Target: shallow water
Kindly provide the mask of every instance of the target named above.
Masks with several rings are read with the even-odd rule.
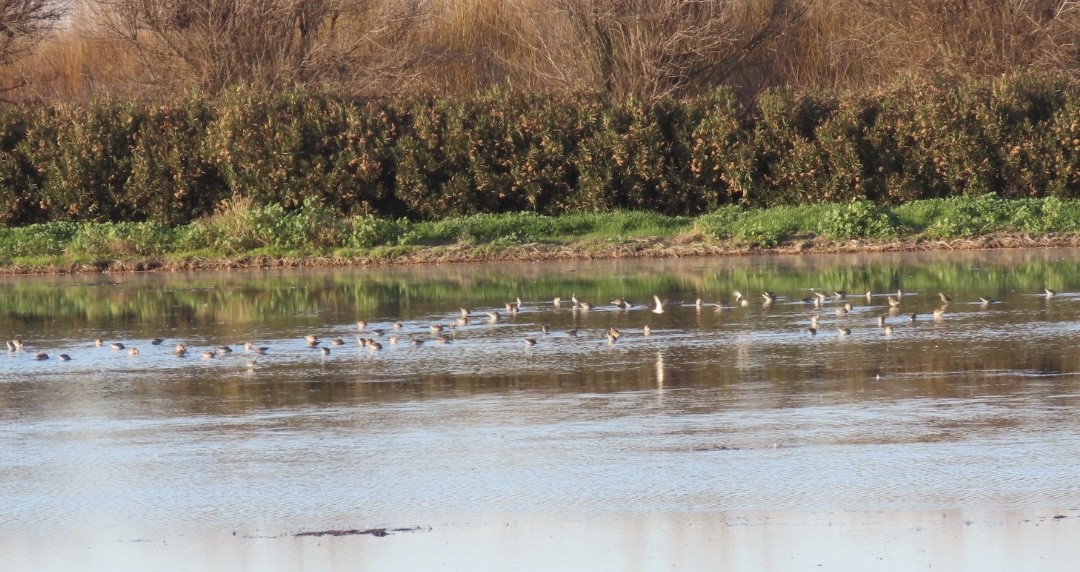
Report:
[[[1076,560],[1080,507],[1077,333],[1080,329],[1080,253],[1072,249],[904,255],[827,256],[387,268],[310,272],[259,271],[224,274],[92,276],[8,279],[0,303],[0,336],[25,340],[24,350],[0,354],[0,551],[16,570],[426,568],[475,569],[834,569],[995,569],[1005,562],[1052,567]],[[298,532],[403,528],[386,536],[295,537]],[[848,292],[817,307],[802,302],[813,290]],[[749,296],[748,306],[719,307],[737,288]],[[463,305],[472,309],[471,323],[450,330]],[[209,360],[198,355],[225,343],[234,351]],[[306,346],[305,334],[319,335],[330,354]],[[571,294],[595,304],[589,311],[571,309]],[[357,335],[381,341],[379,351],[357,346]],[[450,342],[437,342],[430,325],[443,323]],[[939,290],[954,298],[936,320]],[[258,357],[243,350],[247,339],[269,350]],[[117,341],[140,350],[138,357],[107,347]],[[627,311],[607,303],[618,296],[637,303]],[[900,307],[890,312],[887,297],[902,288]],[[661,315],[651,311],[653,293],[667,301]],[[767,306],[758,294],[767,288],[780,296]],[[519,296],[524,304],[512,315],[503,306]],[[817,335],[806,333],[813,314],[821,316]],[[188,358],[172,354],[179,341],[191,348]],[[612,326],[622,333],[615,343],[605,335]]]

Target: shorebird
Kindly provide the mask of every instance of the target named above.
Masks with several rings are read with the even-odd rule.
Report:
[[[309,334],[304,336],[307,343],[308,347],[316,347],[320,343],[320,339],[316,336],[312,334]]]
[[[1058,293],[1055,291],[1044,287],[1045,297],[1049,298],[1053,297]]]
[[[893,328],[890,324],[889,326],[885,326],[884,333],[887,336],[891,336],[893,333]]]
[[[518,312],[518,308],[515,304],[508,302],[504,304],[506,311],[511,314],[515,314]]]
[[[164,342],[164,338],[155,338],[151,340],[151,344],[157,346],[155,345],[160,345]]]
[[[128,354],[133,357],[138,356],[140,353],[138,349],[139,348],[133,347],[128,349]]]
[[[268,351],[269,347],[258,347],[254,346],[252,342],[248,341],[249,342],[245,342],[245,350],[249,352],[253,352],[259,355],[264,355]]]
[[[60,354],[57,356],[60,361],[68,361],[72,358],[67,354]]]
[[[839,327],[837,329],[839,336],[843,337],[851,334],[851,329],[846,327]]]
[[[663,303],[656,294],[653,297],[655,304],[652,310],[653,313],[660,314],[664,313]]]
[[[979,297],[979,299],[982,305],[987,305],[995,302],[997,301],[990,297]]]
[[[401,329],[403,328],[403,324],[400,322],[395,322],[392,324],[392,328],[395,329]]]
[[[577,337],[579,333],[577,329],[571,329],[573,330],[568,330],[566,333],[567,336],[573,337]]]
[[[695,308],[699,311],[701,310],[703,303],[702,304],[702,299],[699,297],[695,299]]]
[[[8,352],[12,352],[16,351],[16,348],[12,341],[5,341],[6,347]]]
[[[104,342],[102,338],[97,338],[96,337],[95,342],[96,347],[102,347],[104,344]]]
[[[212,351],[204,351],[201,353],[201,357],[208,360],[216,357],[216,353]]]
[[[933,310],[933,320],[938,321],[942,320],[945,312],[944,308],[941,308]]]
[[[48,359],[49,356],[46,353],[42,352],[38,352],[34,355],[34,359],[39,361]]]
[[[468,317],[471,313],[471,309],[467,307],[462,306],[461,308],[460,306],[460,312],[462,317]]]
[[[877,317],[877,321],[878,327],[881,327],[885,325],[885,317],[884,315],[880,315]]]
[[[366,321],[361,320],[356,322],[357,325],[359,330],[361,330],[361,331],[366,329],[368,325],[368,321]]]
[[[181,343],[177,343],[175,347],[174,354],[178,357],[183,357],[187,355],[187,350],[185,345]]]
[[[895,308],[900,306],[900,300],[896,297],[890,295],[887,299],[888,304],[891,308]]]
[[[561,298],[557,296],[553,298],[553,306],[556,308],[561,308]]]
[[[766,303],[774,303],[777,299],[777,295],[770,291],[762,291],[762,296]]]
[[[541,325],[541,330],[542,334],[546,336],[547,335],[549,334],[549,327],[546,325]]]
[[[531,338],[526,338],[522,340],[524,344],[527,347],[535,346],[537,342],[535,339]]]
[[[227,345],[222,345],[215,348],[216,351],[221,355],[226,355],[232,353],[233,350]]]
[[[629,304],[625,300],[621,298],[617,298],[612,300],[611,304],[615,306],[617,309],[624,310],[629,308]]]
[[[621,332],[617,329],[611,326],[607,332],[607,335],[610,337],[618,338],[621,336]]]
[[[846,292],[841,290],[838,290],[833,292],[833,298],[838,300],[845,299],[846,299]]]
[[[586,311],[590,310],[592,308],[592,304],[589,303],[584,301],[580,301],[579,304],[581,310]]]
[[[328,356],[330,353],[330,348],[324,346],[319,348],[322,356]]]
[[[819,325],[820,315],[816,314],[812,316],[811,317],[811,325],[816,329]]]
[[[872,301],[872,291],[868,290],[865,294],[865,298],[868,303]]]
[[[947,304],[952,301],[952,298],[942,292],[938,293],[941,302]]]
[[[389,343],[393,344],[397,344],[398,340],[399,339],[397,335],[390,335],[388,339]]]
[[[642,330],[644,336],[650,336],[651,334],[651,328],[649,325],[645,325]]]
[[[336,337],[331,339],[331,344],[335,346],[339,346],[344,345],[344,341],[340,338]]]
[[[117,351],[125,349],[125,345],[119,342],[115,342],[110,344],[111,349],[112,349]]]
[[[806,328],[806,333],[812,336],[816,335],[817,333],[817,328],[815,327],[810,327]]]
[[[423,340],[415,338],[411,338],[410,343],[411,346],[416,347],[420,346],[424,343]]]
[[[22,351],[24,348],[24,344],[22,338],[16,338],[10,342],[16,351]]]
[[[834,309],[837,315],[841,315],[849,313],[850,310],[846,308],[842,307]]]
[[[383,347],[380,343],[372,340],[369,340],[368,348],[373,351],[378,351],[382,349]]]
[[[494,323],[500,320],[500,314],[496,311],[489,311],[485,314],[489,317],[489,322]]]
[[[444,326],[441,324],[433,324],[429,326],[429,330],[433,333],[443,332]]]
[[[617,341],[619,336],[611,331],[610,330],[607,334],[608,343],[613,344]]]

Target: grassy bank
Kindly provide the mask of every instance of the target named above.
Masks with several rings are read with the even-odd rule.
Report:
[[[188,225],[170,227],[155,223],[45,223],[0,230],[0,266],[13,273],[208,268],[292,265],[329,265],[531,259],[730,254],[770,251],[787,252],[1075,244],[1080,240],[1080,201],[1056,199],[1005,199],[989,194],[976,197],[918,200],[889,209],[862,199],[848,203],[750,209],[728,206],[697,217],[673,216],[642,212],[579,213],[554,217],[530,213],[488,214],[419,222],[370,216],[338,217],[334,210],[309,201],[290,213],[278,206],[257,206],[241,201]]]

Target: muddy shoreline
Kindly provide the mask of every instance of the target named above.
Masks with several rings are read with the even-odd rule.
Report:
[[[101,273],[216,271],[238,269],[281,268],[335,268],[388,265],[439,264],[506,262],[531,262],[565,260],[586,260],[728,256],[863,253],[1032,248],[1057,248],[1080,247],[1080,233],[1038,235],[1022,234],[997,234],[961,239],[936,239],[917,237],[886,240],[858,240],[836,241],[813,237],[794,238],[772,248],[726,243],[714,243],[691,239],[647,237],[631,239],[619,244],[566,244],[534,243],[494,248],[489,244],[462,244],[426,247],[407,254],[356,256],[315,256],[275,257],[258,255],[219,259],[196,257],[179,260],[151,258],[31,265],[12,264],[0,266],[0,273],[12,275],[86,274]]]

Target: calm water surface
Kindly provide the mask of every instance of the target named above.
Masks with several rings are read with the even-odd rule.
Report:
[[[173,275],[125,275],[6,279],[0,301],[0,337],[24,340],[24,350],[0,353],[0,549],[7,570],[407,569],[507,570],[814,569],[1062,569],[1080,558],[1080,391],[1080,252],[1071,249],[936,254],[707,259]],[[391,528],[389,536],[301,536],[297,533]],[[816,290],[831,294],[819,307],[801,301]],[[234,351],[207,360],[199,355],[223,344]],[[452,328],[463,306],[471,309],[470,323]],[[304,342],[308,333],[320,337],[328,355]],[[358,345],[357,335],[382,343],[378,351]],[[264,356],[244,351],[244,341],[268,348]],[[108,347],[114,341],[140,350],[137,356]],[[666,301],[663,314],[651,312],[653,294]],[[571,295],[594,305],[590,310],[572,309]],[[634,302],[627,311],[609,304],[616,297]],[[173,355],[177,342],[189,346],[187,358]],[[807,332],[813,315],[821,316],[816,336]],[[735,289],[747,294],[748,306],[733,301]],[[765,289],[779,295],[771,305],[759,296]],[[519,297],[523,304],[515,314],[504,307]],[[445,344],[430,328],[442,323]]]

